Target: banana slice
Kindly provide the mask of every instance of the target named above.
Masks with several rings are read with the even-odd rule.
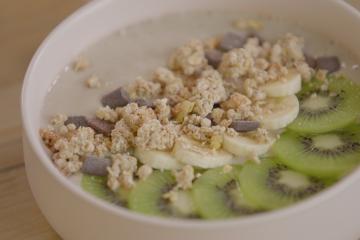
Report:
[[[260,156],[268,152],[268,151],[272,145],[275,140],[275,138],[271,141],[267,143],[260,143],[255,140],[248,137],[242,136],[238,136],[232,137],[234,136],[225,135],[224,138],[223,146],[224,150],[225,150],[233,154],[238,157],[240,157],[240,158],[242,162],[244,158],[254,157],[255,156]]]
[[[283,97],[291,95],[298,93],[301,89],[301,75],[295,71],[290,71],[288,75],[281,79],[276,81],[267,83],[260,88],[270,97]]]
[[[155,150],[146,150],[138,148],[136,148],[134,152],[134,155],[138,158],[141,163],[146,164],[156,169],[165,170],[181,169],[183,166],[170,152]]]
[[[261,115],[258,120],[259,120],[264,128],[271,130],[275,130],[283,128],[290,124],[297,116],[299,112],[299,103],[298,98],[294,95],[281,98],[270,98],[266,100],[266,104],[263,107],[263,111]]]
[[[202,145],[202,144],[187,137],[183,136],[176,140],[174,148],[174,154],[177,159],[184,164],[186,164],[202,168],[213,168],[222,166],[227,164],[231,164],[233,156],[230,154],[222,150],[214,150]]]

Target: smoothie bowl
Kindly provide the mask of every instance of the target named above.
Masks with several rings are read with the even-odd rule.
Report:
[[[30,185],[41,210],[55,230],[65,239],[153,239],[234,239],[356,239],[360,233],[356,224],[360,219],[360,174],[357,169],[360,162],[360,91],[359,77],[360,34],[356,31],[360,23],[360,16],[355,9],[340,1],[305,1],[300,3],[289,1],[228,1],[220,3],[216,1],[159,1],[130,3],[109,0],[90,3],[61,24],[44,42],[33,59],[26,76],[22,96],[25,160]]]

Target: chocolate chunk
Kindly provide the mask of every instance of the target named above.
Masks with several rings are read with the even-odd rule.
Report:
[[[304,54],[306,63],[312,68],[315,69],[317,67],[317,63],[315,58],[313,56],[306,54]]]
[[[236,48],[239,48],[243,47],[247,40],[248,36],[248,34],[244,32],[230,32],[225,34],[220,42],[219,47],[221,50],[225,51],[229,51]]]
[[[110,136],[111,132],[114,128],[114,124],[111,123],[107,121],[96,118],[90,118],[92,119],[87,119],[88,126],[92,128],[98,133],[102,134],[106,136]]]
[[[212,50],[210,50],[206,51],[205,56],[208,61],[208,64],[217,69],[222,59],[222,57],[223,53],[221,51],[214,49]]]
[[[258,127],[259,129],[260,123],[256,121],[254,121],[238,120],[234,120],[230,126],[230,127],[234,129],[238,132],[247,132],[256,130]]]
[[[124,89],[120,87],[112,92],[102,97],[101,102],[103,106],[108,106],[112,108],[121,107],[125,106],[130,102],[130,98],[128,94]]]
[[[94,156],[88,156],[84,161],[82,166],[81,171],[86,174],[98,176],[106,176],[108,172],[107,171],[107,166],[108,168],[111,164],[111,160],[107,158],[102,158]]]
[[[150,107],[150,108],[154,107],[154,105],[152,101],[146,99],[140,98],[136,99],[133,102],[137,103],[139,107],[146,106],[146,107]]]
[[[64,124],[66,125],[73,124],[78,128],[79,127],[88,127],[88,123],[87,122],[86,117],[82,116],[70,116],[65,122]]]
[[[324,57],[321,57],[317,58],[316,62],[317,64],[317,68],[320,69],[327,70],[329,74],[330,73],[333,73],[339,71],[341,67],[341,64],[339,58],[336,56],[328,56]]]

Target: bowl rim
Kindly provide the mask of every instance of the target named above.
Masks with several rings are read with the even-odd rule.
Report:
[[[164,218],[153,216],[149,216],[129,210],[125,208],[116,206],[99,199],[84,191],[67,179],[67,177],[61,174],[51,161],[38,136],[38,131],[31,128],[31,123],[28,117],[30,109],[26,108],[26,99],[28,99],[29,90],[28,89],[33,79],[32,75],[38,64],[39,60],[47,49],[50,42],[54,39],[56,39],[58,34],[63,31],[77,19],[81,18],[89,12],[93,11],[102,6],[110,3],[114,0],[96,0],[88,3],[81,7],[66,18],[50,32],[38,48],[33,57],[28,67],[24,78],[21,95],[21,115],[23,127],[23,134],[27,139],[29,146],[34,152],[40,162],[55,180],[67,190],[78,197],[83,201],[89,203],[91,207],[96,207],[112,215],[148,224],[159,225],[166,227],[172,227],[188,229],[189,228],[216,228],[229,227],[235,225],[246,225],[274,220],[301,212],[313,207],[343,191],[350,185],[360,178],[360,169],[355,170],[353,173],[346,177],[330,188],[320,193],[315,197],[310,198],[288,207],[281,209],[244,217],[239,217],[231,219],[215,220],[210,221],[202,220],[195,220],[172,218]],[[330,0],[333,4],[337,4],[339,8],[342,8],[347,11],[354,17],[358,18],[360,23],[360,12],[354,7],[345,1],[339,0]]]

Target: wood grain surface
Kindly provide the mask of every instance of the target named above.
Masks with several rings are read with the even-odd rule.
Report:
[[[0,107],[1,111],[0,118],[0,240],[45,240],[60,239],[43,217],[35,203],[27,182],[23,162],[21,136],[21,123],[19,105],[20,90],[24,74],[30,59],[45,36],[64,18],[83,4],[86,0],[0,0],[0,98]]]
[[[0,107],[1,111],[0,118],[0,240],[16,240],[20,239],[33,240],[45,240],[60,239],[58,235],[54,232],[43,217],[35,203],[26,179],[22,154],[21,131],[21,124],[19,106],[20,91],[23,77],[29,62],[36,49],[47,34],[64,18],[87,1],[85,0],[0,0],[0,97]],[[360,8],[360,0],[348,0],[353,3]]]

